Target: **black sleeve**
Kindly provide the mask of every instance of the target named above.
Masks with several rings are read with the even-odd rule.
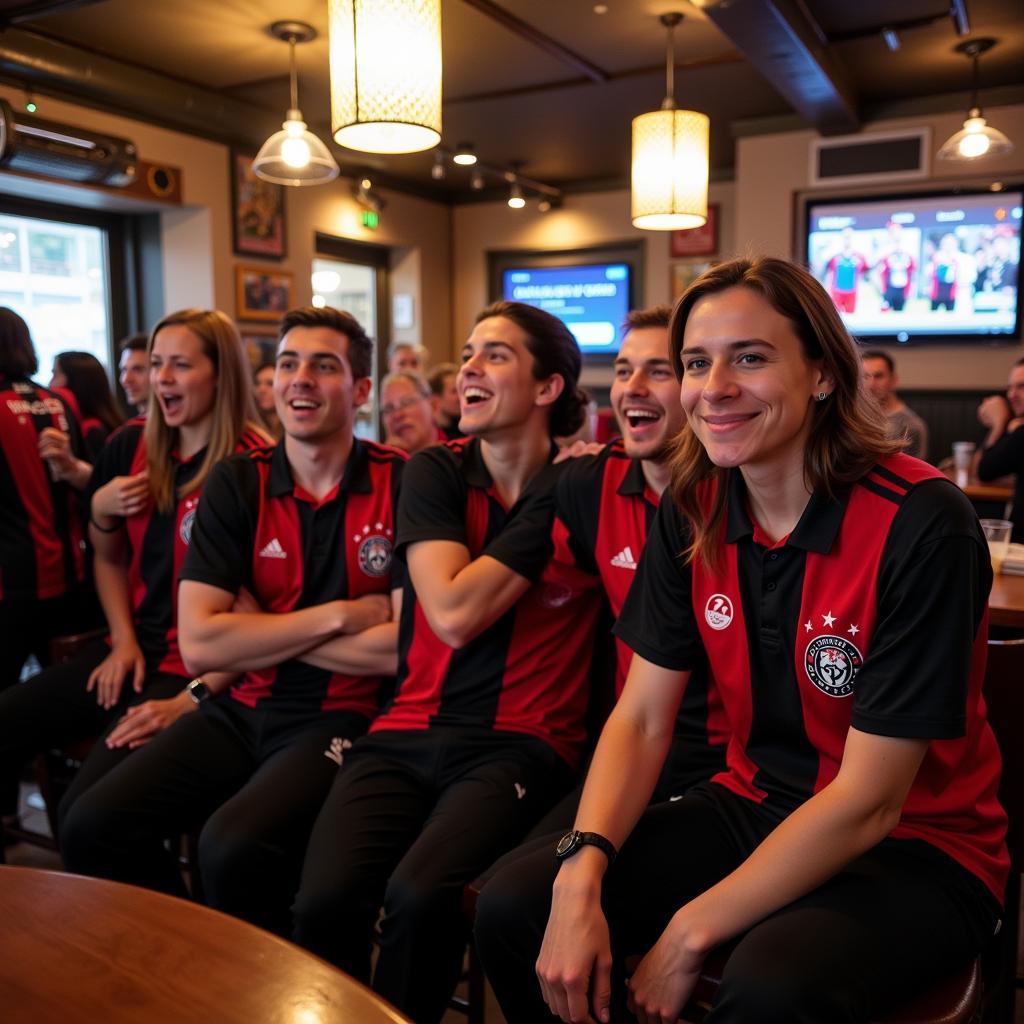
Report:
[[[398,504],[396,550],[401,550],[413,543],[426,540],[446,540],[467,545],[465,526],[466,484],[453,453],[443,446],[434,446],[415,454],[404,466],[401,497]]]
[[[92,465],[95,464],[108,439],[110,432],[106,426],[94,426],[84,433],[84,453],[81,457]]]
[[[659,506],[647,542],[623,608],[614,628],[614,633],[643,658],[666,669],[681,671],[693,669],[704,658],[703,646],[693,613],[691,569],[681,555],[689,543],[689,530],[666,489]]]
[[[856,682],[852,724],[861,731],[881,735],[912,738],[945,739],[963,736],[973,649],[985,610],[992,579],[988,550],[972,506],[960,490],[945,480],[929,480],[917,486],[906,498],[891,526],[878,575],[877,616],[869,651]]]
[[[606,457],[599,456],[582,456],[567,463],[565,472],[557,484],[555,492],[555,513],[569,531],[569,545],[580,570],[596,575],[598,571],[595,554],[603,477]]]
[[[233,594],[251,583],[251,569],[255,536],[255,517],[258,506],[257,476],[245,456],[228,458],[215,465],[203,487],[189,544],[179,578],[205,583]],[[255,486],[245,487],[246,480],[251,474]]]
[[[100,451],[96,460],[93,464],[93,470],[87,488],[87,495],[90,502],[95,491],[116,477],[130,474],[132,464],[140,439],[143,428],[137,424],[131,424],[120,429],[114,433]]]
[[[1024,425],[1013,431],[1005,434],[989,448],[983,451],[977,470],[978,478],[983,481],[993,480],[1011,474],[1024,474]]]

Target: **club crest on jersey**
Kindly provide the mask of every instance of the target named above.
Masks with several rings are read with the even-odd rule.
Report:
[[[544,583],[540,596],[541,605],[550,609],[557,609],[569,602],[573,595],[573,590],[562,582]]]
[[[732,622],[734,613],[732,600],[724,594],[717,593],[709,596],[705,610],[705,618],[709,626],[716,631],[725,630]]]
[[[358,564],[363,573],[372,577],[380,577],[386,575],[390,569],[393,544],[392,545],[393,530],[386,527],[381,521],[372,525],[366,524],[359,533],[353,534],[353,541],[359,544],[358,555]]]
[[[196,516],[196,502],[191,500],[186,503],[186,509],[179,525],[179,536],[183,544],[187,546],[190,544],[190,540],[193,527]]]
[[[849,696],[853,691],[854,680],[863,662],[863,656],[856,646],[841,636],[833,635],[819,635],[810,641],[805,653],[804,664],[807,675],[812,684],[827,695],[838,698]]]

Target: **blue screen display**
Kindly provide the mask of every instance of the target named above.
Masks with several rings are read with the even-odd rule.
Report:
[[[583,355],[612,354],[618,352],[620,327],[630,307],[630,267],[623,263],[598,264],[560,267],[512,269],[502,272],[502,298],[521,302],[541,308],[562,320],[574,335]]]

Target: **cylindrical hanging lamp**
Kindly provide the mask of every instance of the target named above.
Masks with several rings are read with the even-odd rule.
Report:
[[[632,224],[638,228],[652,230],[673,230],[703,226],[707,219],[709,160],[709,118],[701,112],[675,109],[674,92],[674,57],[671,32],[682,19],[682,14],[670,13],[659,17],[668,33],[666,68],[666,96],[660,110],[639,115],[632,121]]]
[[[333,137],[338,144],[362,152],[392,154],[422,151],[437,145],[441,137],[441,93],[442,73],[440,0],[329,0],[330,68]]]

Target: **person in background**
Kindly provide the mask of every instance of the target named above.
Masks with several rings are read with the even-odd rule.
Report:
[[[269,443],[255,421],[249,366],[235,325],[224,313],[193,309],[171,314],[156,324],[149,345],[153,398],[147,419],[133,419],[116,431],[100,454],[90,482],[91,518],[89,537],[94,550],[94,583],[111,633],[84,646],[72,660],[50,668],[0,695],[0,784],[16,777],[28,759],[50,746],[100,736],[60,805],[59,822],[77,797],[131,751],[191,708],[192,697],[186,689],[191,679],[179,649],[175,602],[179,573],[188,545],[201,491],[214,465],[226,455]]]
[[[394,371],[385,377],[380,386],[381,413],[386,435],[384,443],[412,454],[432,445],[445,442],[444,435],[435,424],[434,417],[435,406],[429,387],[422,377],[408,371]]]
[[[462,436],[459,430],[459,421],[461,414],[457,386],[458,364],[447,362],[438,364],[431,368],[427,376],[427,381],[435,400],[435,423],[448,439],[452,440]]]
[[[139,416],[145,416],[150,396],[150,370],[147,353],[148,335],[141,332],[126,337],[120,344],[119,373],[118,379],[129,407]]]
[[[988,429],[977,466],[978,480],[989,481],[1011,474],[1015,474],[1012,520],[1014,524],[1012,539],[1014,543],[1024,543],[1024,356],[1011,366],[1005,399],[1000,395],[988,396],[978,408],[978,420]]]
[[[562,1020],[676,1022],[711,950],[733,942],[707,1024],[864,1024],[918,991],[969,965],[999,930],[1008,866],[1005,813],[997,801],[1000,759],[983,701],[991,564],[975,511],[961,491],[934,468],[901,453],[863,389],[856,349],[827,293],[805,269],[786,261],[762,257],[727,261],[702,274],[676,305],[670,330],[672,362],[689,428],[680,434],[670,480],[615,631],[635,652],[623,693],[609,716],[589,770],[573,831],[557,845],[560,867],[554,885],[523,889],[494,930],[515,1003],[504,1010],[509,1024]],[[707,657],[730,729],[727,769],[675,801],[646,807],[672,735],[676,708],[695,663]],[[632,953],[641,956],[627,983],[621,973]]]
[[[855,249],[856,236],[852,228],[846,227],[841,232],[840,250],[826,263],[825,274],[829,291],[838,310],[852,314],[856,312],[857,291],[861,278],[869,271],[869,264],[866,258]]]
[[[254,372],[253,377],[254,397],[257,410],[267,430],[275,440],[279,440],[284,432],[276,409],[274,393],[274,383],[275,363],[267,361],[261,364]]]
[[[405,371],[420,375],[425,372],[426,349],[421,345],[408,342],[394,342],[388,347],[387,358],[387,364],[388,372]]]
[[[928,425],[900,399],[896,391],[898,380],[893,359],[888,353],[880,350],[869,350],[861,354],[862,377],[866,387],[878,403],[886,417],[890,439],[906,441],[904,449],[908,455],[927,460]]]
[[[54,475],[37,453],[41,437],[48,429],[68,438],[68,450],[76,460],[84,454],[77,422],[64,397],[30,380],[38,370],[38,361],[27,323],[10,308],[0,307],[0,538],[0,706],[7,694],[22,689],[17,685],[27,659],[33,654],[42,666],[49,663],[49,642],[54,635],[78,631],[85,623],[85,581],[88,569],[83,548],[84,524],[74,490],[68,482]],[[0,772],[0,815],[11,824],[17,815],[18,771]]]
[[[395,612],[401,595],[391,573],[394,514],[404,456],[383,446],[353,438],[353,422],[371,387],[373,343],[352,315],[327,307],[288,311],[281,320],[274,389],[285,438],[275,447],[228,458],[215,468],[205,488],[181,578],[179,608],[182,650],[189,663],[201,671],[235,668],[242,674],[226,693],[211,685],[196,692],[198,712],[187,716],[82,796],[68,816],[61,843],[69,869],[185,896],[177,858],[167,852],[162,838],[201,826],[198,863],[209,905],[275,931],[286,930],[308,833],[348,749],[379,708],[383,678],[397,671]]]

